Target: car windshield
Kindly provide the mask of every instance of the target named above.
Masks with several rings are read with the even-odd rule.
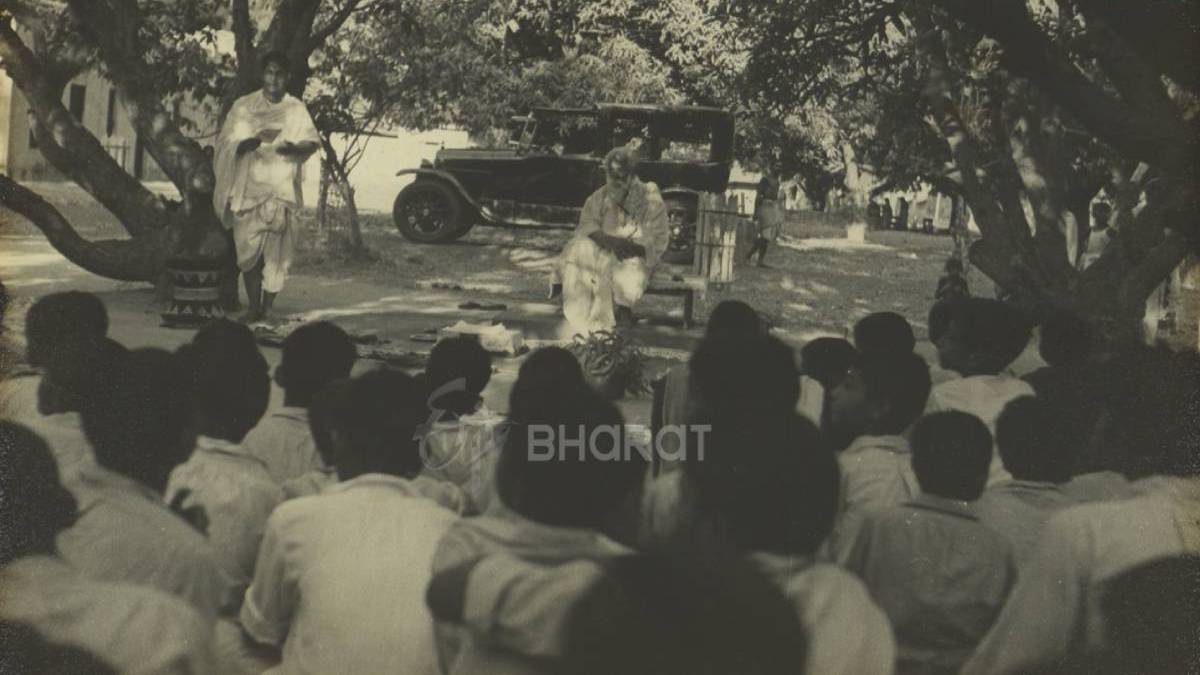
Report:
[[[595,151],[597,136],[597,120],[595,115],[581,114],[541,115],[527,132],[526,140],[530,152],[539,153],[550,153],[558,155],[588,155]]]
[[[672,119],[665,120],[659,138],[662,161],[677,162],[711,162],[713,139],[713,127],[698,120]]]

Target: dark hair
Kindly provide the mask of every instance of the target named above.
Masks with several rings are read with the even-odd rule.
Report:
[[[960,301],[936,304],[930,315],[930,333],[938,347],[943,367],[959,371],[962,375],[997,374],[1014,361],[1026,347],[1030,338],[1032,325],[1023,313],[1008,303],[988,298],[967,298]],[[949,331],[953,331],[953,352],[947,349],[945,341],[950,338]]]
[[[1100,603],[1104,621],[1107,656],[1115,664],[1110,672],[1179,674],[1194,673],[1198,664],[1197,647],[1200,642],[1200,555],[1183,555],[1155,560],[1137,566],[1114,577],[1106,583]]]
[[[928,366],[922,357],[912,352],[889,354],[885,353],[861,354],[856,362],[855,369],[861,377],[869,399],[885,405],[888,411],[878,422],[877,433],[899,434],[909,428],[925,409],[931,389],[931,381]]]
[[[325,466],[336,467],[336,449],[333,442],[332,433],[338,421],[338,415],[347,405],[347,393],[351,383],[350,378],[343,378],[329,383],[313,396],[308,411],[309,428],[317,451]]]
[[[1031,396],[1023,396],[1010,401],[997,418],[995,442],[1004,467],[1015,479],[1063,483],[1071,477],[1071,465],[1074,458],[1060,422],[1049,404]]]
[[[35,367],[47,367],[64,360],[69,360],[74,354],[69,351],[81,343],[95,343],[107,336],[108,316],[103,302],[94,294],[78,291],[67,291],[44,296],[31,307],[26,316],[25,329],[28,362]]]
[[[178,354],[190,371],[194,405],[205,428],[199,430],[203,434],[219,435],[226,440],[238,442],[255,426],[268,407],[270,394],[269,366],[258,349],[254,335],[247,326],[224,318],[208,322],[199,329],[190,343],[179,349]]]
[[[800,350],[800,369],[802,373],[818,381],[829,392],[843,380],[857,358],[858,352],[850,342],[842,338],[820,337],[807,342]]]
[[[280,386],[285,390],[290,404],[304,407],[309,405],[314,394],[327,384],[335,380],[348,377],[357,358],[357,350],[355,344],[343,329],[330,322],[318,321],[305,324],[295,329],[284,339],[281,349],[281,359],[277,375]]]
[[[537,349],[520,366],[517,378],[510,392],[508,418],[514,422],[525,422],[535,418],[548,402],[573,394],[588,387],[578,360],[572,353],[560,347],[551,346]]]
[[[185,360],[160,349],[144,348],[133,351],[105,377],[100,395],[95,396],[81,412],[84,432],[92,447],[97,461],[101,466],[135,479],[154,489],[161,491],[171,470],[189,457],[193,444],[186,432],[192,431],[192,389],[188,384],[191,373]]]
[[[103,338],[97,342],[90,341],[61,345],[53,364],[45,369],[38,391],[38,408],[40,413],[45,415],[68,412],[78,412],[96,396],[101,395],[104,379],[113,365],[117,364],[128,355],[128,350],[117,342],[108,338]]]
[[[425,371],[425,383],[429,390],[429,406],[445,411],[444,417],[454,418],[475,412],[481,403],[480,395],[491,378],[491,357],[478,340],[464,335],[440,340],[431,351]]]
[[[423,469],[417,434],[418,427],[426,421],[427,413],[422,389],[413,377],[387,368],[368,372],[329,389],[328,409],[319,411],[320,424],[328,423],[329,433],[336,431],[342,442],[336,444],[333,458],[340,479],[345,480],[367,473],[381,473],[406,477],[415,477]]]
[[[0,279],[0,332],[4,332],[4,321],[7,316],[8,309],[11,302],[11,296],[7,288]]]
[[[812,554],[830,533],[837,508],[840,476],[838,464],[815,425],[795,413],[762,420],[758,424],[714,423],[706,444],[703,460],[684,463],[685,474],[696,497],[696,505],[700,511],[727,522],[731,536],[743,549],[767,551],[784,554]]]
[[[855,346],[860,353],[911,353],[915,347],[915,339],[911,325],[903,316],[894,312],[875,312],[861,319],[855,324],[853,332]]]
[[[59,532],[71,526],[77,518],[77,501],[60,483],[58,468],[47,444],[28,428],[12,422],[0,420],[0,502],[0,565],[30,554],[49,554],[53,549],[53,542]]]
[[[622,416],[614,404],[589,389],[580,389],[545,402],[545,406],[523,422],[510,424],[496,470],[496,484],[499,497],[506,506],[532,520],[549,525],[598,529],[617,507],[643,483],[649,463],[637,450],[624,455],[625,441]]]
[[[99,658],[80,646],[55,643],[45,638],[32,627],[16,621],[0,620],[0,668],[6,673],[54,673],[58,675],[106,675],[117,672]]]
[[[744,302],[736,300],[724,300],[714,308],[709,317],[704,336],[709,339],[733,339],[746,338],[767,333],[760,315],[751,306]]]
[[[1193,352],[1173,352],[1164,347],[1138,349],[1111,364],[1116,376],[1110,388],[1112,398],[1108,404],[1115,433],[1112,441],[1120,446],[1127,463],[1126,472],[1135,478],[1153,474],[1184,476],[1200,476],[1200,452],[1196,443],[1200,436],[1200,355]]]
[[[799,371],[793,349],[773,336],[761,335],[742,340],[702,340],[689,360],[688,417],[699,423],[718,415],[725,418],[736,416],[757,417],[761,415],[782,414],[794,411],[799,397]]]
[[[917,422],[911,436],[912,455],[911,464],[922,492],[941,497],[973,502],[981,496],[986,485],[992,456],[992,437],[985,424],[976,416],[958,411],[947,411],[927,415]]]
[[[1091,342],[1091,331],[1087,322],[1076,314],[1060,312],[1055,314],[1041,325],[1039,340],[1039,354],[1050,365],[1056,367],[1072,367],[1080,365],[1087,360]]]
[[[286,72],[290,72],[291,66],[291,61],[287,54],[279,50],[271,50],[262,56],[260,63],[261,70],[265,70],[268,65],[273,63]]]
[[[961,274],[964,270],[964,266],[962,260],[957,257],[950,257],[945,261],[944,268],[944,272],[947,274]]]

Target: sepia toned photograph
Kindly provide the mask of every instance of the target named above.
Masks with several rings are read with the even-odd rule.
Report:
[[[1200,2],[1185,0],[0,0],[0,675],[1200,675]]]

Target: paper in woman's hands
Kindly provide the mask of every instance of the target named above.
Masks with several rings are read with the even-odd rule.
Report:
[[[634,257],[643,257],[647,254],[644,247],[629,239],[608,235],[601,232],[593,232],[589,236],[598,246],[612,253],[620,260],[624,260]]]

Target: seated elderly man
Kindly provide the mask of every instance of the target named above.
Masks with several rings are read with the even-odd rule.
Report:
[[[633,323],[632,307],[644,293],[653,270],[666,246],[669,234],[666,208],[656,185],[636,178],[637,155],[631,147],[618,147],[609,152],[604,161],[606,184],[590,196],[581,211],[580,222],[572,239],[563,250],[554,273],[555,292],[562,291],[564,316],[573,330],[584,333],[611,329],[617,325],[627,326]]]

